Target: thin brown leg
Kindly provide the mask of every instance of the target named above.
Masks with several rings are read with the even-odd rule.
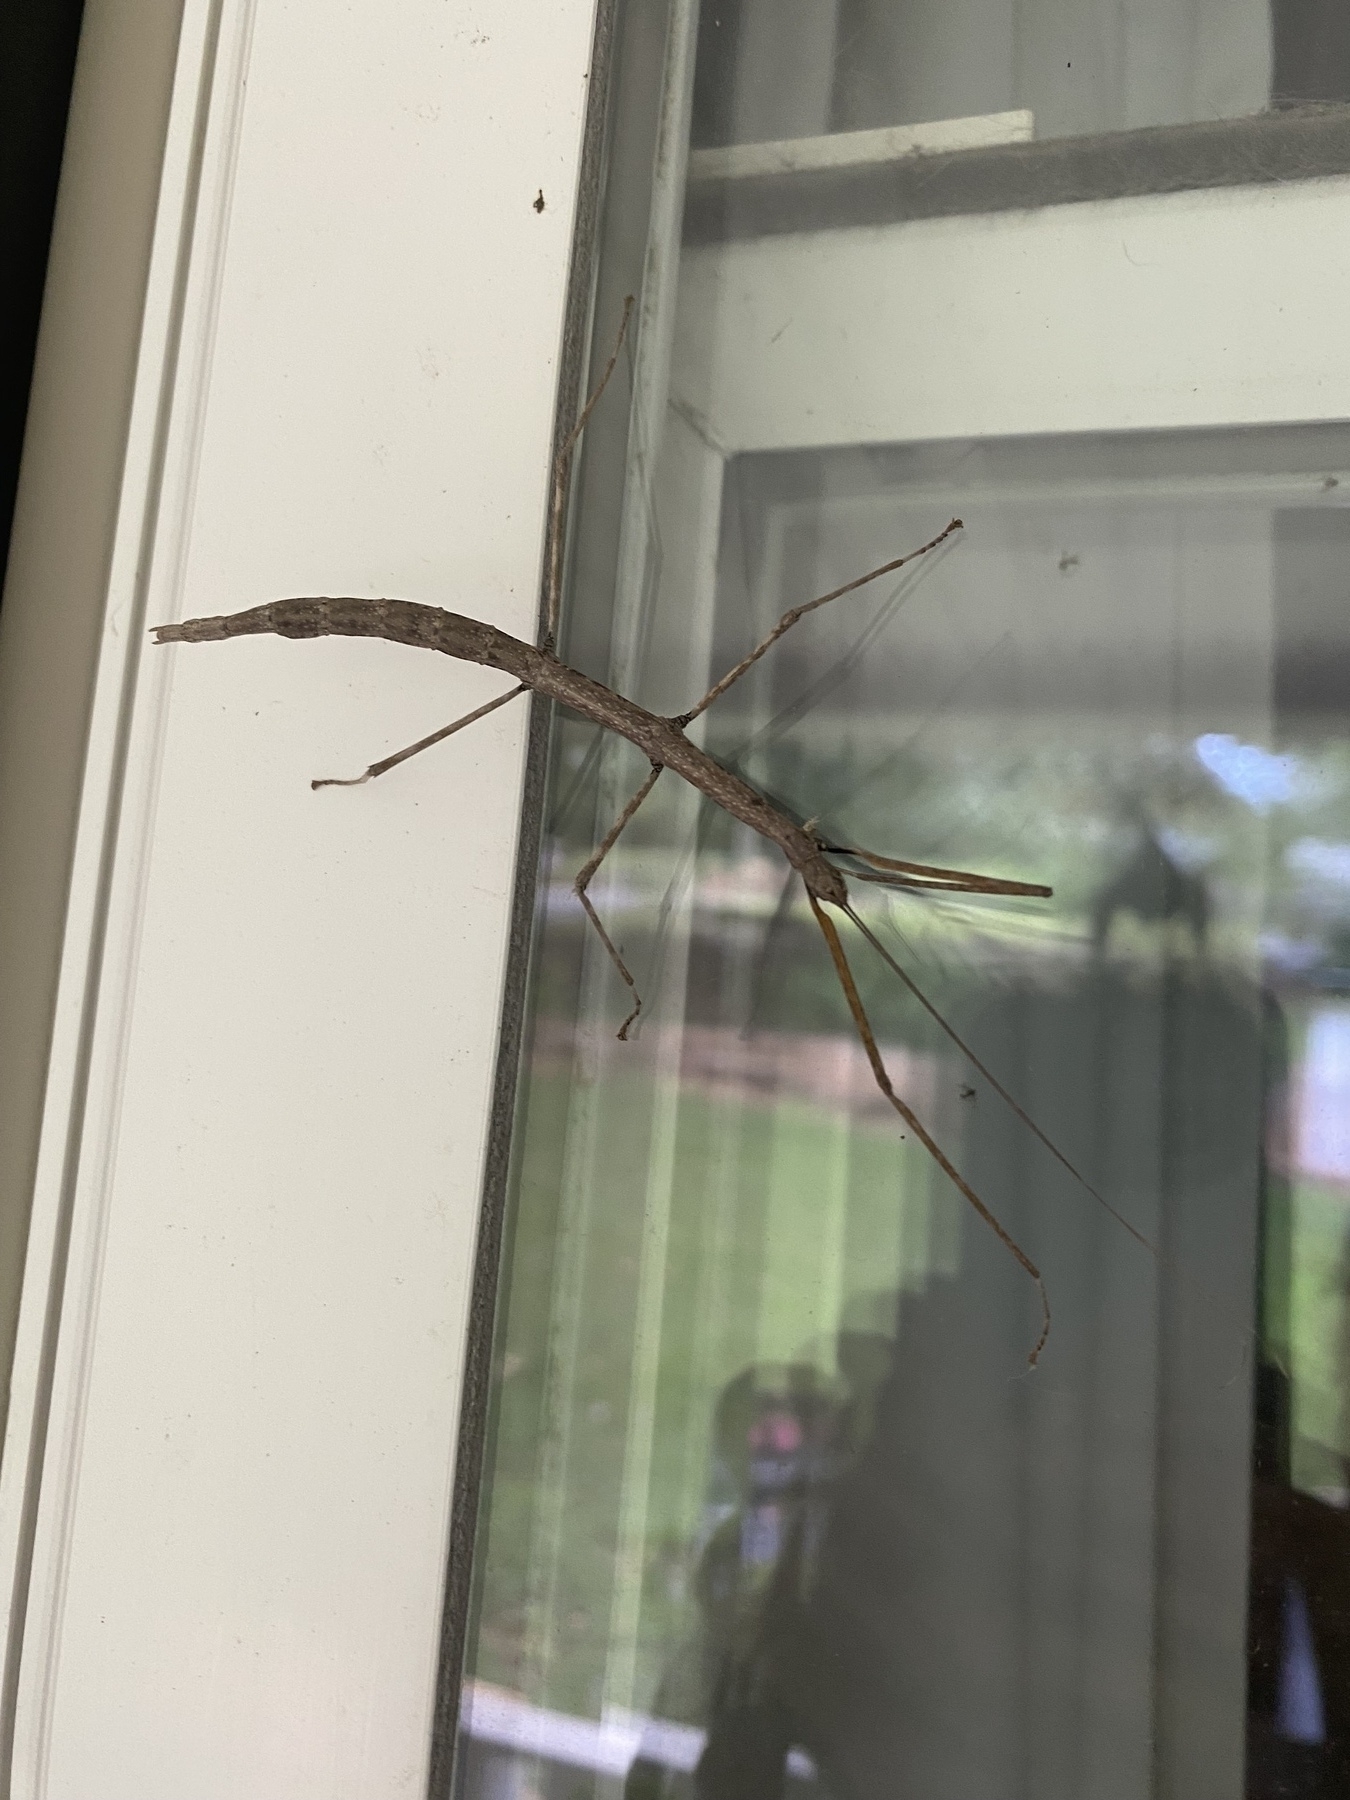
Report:
[[[586,891],[596,872],[626,826],[651,792],[664,766],[654,763],[650,773],[642,785],[630,799],[598,848],[574,880],[573,888],[613,963],[633,996],[634,1006],[617,1033],[619,1040],[626,1040],[629,1029],[641,1013],[642,1003],[635,981],[600,919]]]
[[[634,304],[634,296],[625,297],[620,327],[612,353],[602,374],[571,431],[567,435],[555,458],[550,514],[550,549],[547,585],[547,622],[540,648],[552,650],[556,644],[559,621],[565,534],[565,515],[574,450],[617,365]]]
[[[683,728],[701,714],[759,660],[774,644],[804,616],[868,584],[873,581],[929,554],[964,526],[962,520],[954,517],[937,536],[916,550],[891,560],[863,575],[811,601],[788,611],[764,639],[744,658],[721,678],[691,709],[677,717],[674,722]]]
[[[332,785],[361,785],[385,772],[483,718],[529,690],[526,686],[520,685],[411,745],[373,764],[357,778],[316,778],[311,781],[311,787],[315,790]]]
[[[889,1078],[838,932],[814,895],[807,892],[811,907],[825,940],[857,1030],[870,1063],[877,1086],[965,1198],[1036,1285],[1042,1309],[1042,1328],[1028,1358],[1029,1367],[1035,1367],[1049,1335],[1051,1316],[1044,1281],[1039,1270],[954,1165],[910,1107],[896,1093]]]
[[[1093,1199],[1153,1256],[1157,1256],[1156,1247],[1099,1193],[1007,1090],[919,987],[910,974],[892,955],[851,906],[844,910],[866,940],[978,1072],[1004,1101],[1013,1113]]]
[[[971,872],[889,858],[861,849],[832,845],[821,845],[828,852],[851,856],[871,866],[876,873],[850,871],[852,878],[893,887],[930,889],[940,891],[1039,898],[1051,898],[1054,890],[1049,886],[981,875]]]

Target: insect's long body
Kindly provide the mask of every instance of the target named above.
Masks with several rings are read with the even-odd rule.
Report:
[[[962,528],[955,518],[932,541],[784,614],[771,631],[685,714],[663,718],[561,661],[554,652],[561,590],[563,528],[571,453],[616,364],[633,302],[625,302],[623,329],[603,376],[556,458],[546,628],[540,645],[527,644],[491,624],[418,602],[350,597],[290,598],[236,613],[155,627],[156,642],[192,644],[263,633],[298,639],[340,636],[375,638],[433,651],[508,674],[519,685],[347,781],[315,780],[313,787],[357,785],[386,772],[529,690],[634,743],[652,769],[573,882],[574,891],[632,998],[632,1009],[617,1033],[623,1039],[643,1008],[636,982],[588,895],[588,884],[665,769],[681,777],[727,813],[779,847],[802,879],[879,1090],[1036,1285],[1042,1312],[1041,1328],[1028,1362],[1034,1365],[1049,1333],[1050,1311],[1040,1271],[976,1193],[890,1081],[839,934],[821,903],[841,909],[974,1066],[1048,1150],[1137,1239],[1140,1235],[1085,1180],[938,1011],[852,907],[844,874],[829,856],[846,855],[855,878],[894,887],[994,896],[1049,897],[1044,886],[888,858],[869,851],[832,846],[689,740],[685,730],[805,615],[934,552]]]
[[[157,641],[196,643],[253,634],[272,634],[301,639],[335,635],[377,638],[441,652],[453,658],[499,670],[529,689],[628,739],[655,765],[679,775],[724,810],[778,846],[815,898],[842,906],[849,899],[843,875],[827,859],[812,834],[687,738],[681,723],[650,712],[560,660],[551,651],[527,643],[487,623],[424,604],[399,600],[313,597],[282,600],[231,615],[200,619],[156,628]]]

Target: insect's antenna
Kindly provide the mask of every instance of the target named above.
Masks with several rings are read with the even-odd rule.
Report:
[[[1158,1253],[1155,1246],[1133,1225],[1094,1187],[1016,1100],[919,987],[912,977],[871,930],[850,904],[842,908],[861,934],[978,1072],[989,1084],[1014,1114],[1092,1198],[1130,1235],[1156,1259]]]
[[[878,1088],[969,1203],[1036,1285],[1042,1311],[1041,1331],[1028,1357],[1028,1367],[1035,1368],[1049,1335],[1051,1316],[1045,1285],[1041,1272],[957,1169],[907,1103],[895,1092],[884,1064],[837,929],[809,888],[808,897],[813,913],[823,935]]]
[[[563,560],[565,545],[565,514],[575,447],[616,368],[635,302],[632,294],[625,298],[620,326],[612,353],[600,378],[588,399],[579,417],[560,447],[555,459],[550,518],[550,553],[546,592],[547,600],[547,624],[541,647],[550,651],[555,647],[559,623]]]

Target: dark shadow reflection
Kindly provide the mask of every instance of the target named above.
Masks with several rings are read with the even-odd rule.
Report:
[[[719,1800],[787,1795],[804,1751],[835,1800],[875,1800],[900,1794],[959,1800],[977,1792],[1054,1796],[1240,1791],[1248,1688],[1247,1564],[1252,1564],[1250,1796],[1342,1793],[1350,1678],[1345,1515],[1295,1494],[1271,1449],[1271,1373],[1257,1353],[1254,1306],[1266,1185],[1264,1095],[1284,1066],[1280,1009],[1249,982],[1195,954],[1165,957],[1151,972],[1099,959],[1067,982],[1020,982],[984,1008],[969,1030],[1057,1142],[1159,1245],[1156,1265],[1088,1202],[986,1095],[968,1114],[965,1159],[981,1191],[1000,1194],[1006,1222],[1047,1271],[1055,1326],[1041,1369],[1026,1374],[1035,1307],[997,1243],[973,1218],[962,1222],[961,1272],[900,1301],[895,1339],[840,1349],[841,1392],[825,1395],[805,1368],[765,1392],[751,1369],[721,1396],[717,1443],[793,1442],[774,1462],[743,1456],[735,1506],[706,1544],[698,1569],[700,1640],[694,1659],[709,1739],[693,1779],[635,1764],[625,1793],[633,1800],[681,1791]],[[1101,939],[1122,903],[1165,930],[1182,920],[1203,948],[1205,909],[1150,839],[1103,898]],[[1288,1693],[1298,1628],[1315,1643],[1324,1716],[1319,1744],[1293,1742]],[[1253,1408],[1262,1401],[1253,1499]]]

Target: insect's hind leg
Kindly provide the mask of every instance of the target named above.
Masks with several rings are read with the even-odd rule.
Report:
[[[488,702],[417,742],[369,766],[363,774],[354,778],[316,778],[311,781],[311,788],[315,790],[332,785],[356,786],[379,776],[424,750],[431,747],[493,712],[530,690],[523,684]]]
[[[1051,1314],[1044,1282],[1040,1271],[962,1175],[906,1102],[896,1094],[887,1072],[836,927],[814,895],[807,891],[812,911],[821,930],[878,1088],[940,1167],[1036,1285],[1042,1311],[1041,1331],[1028,1357],[1028,1365],[1034,1368],[1049,1336]]]
[[[587,890],[592,879],[624,829],[651,792],[665,765],[654,763],[647,778],[628,802],[593,855],[574,879],[573,888],[607,953],[633,997],[633,1007],[616,1034],[620,1040],[626,1040],[630,1028],[642,1012],[642,1001],[634,979],[591,902]]]
[[[907,969],[902,966],[850,904],[846,910],[855,927],[972,1066],[1000,1097],[1019,1121],[1028,1129],[1090,1197],[1145,1249],[1156,1258],[1157,1248],[1097,1190],[1000,1081],[921,989]]]

